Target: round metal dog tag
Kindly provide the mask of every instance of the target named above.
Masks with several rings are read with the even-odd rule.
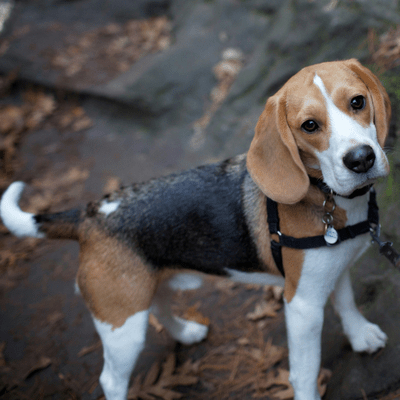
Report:
[[[333,226],[329,225],[326,230],[324,237],[325,240],[328,245],[332,245],[336,243],[338,239],[338,233]]]

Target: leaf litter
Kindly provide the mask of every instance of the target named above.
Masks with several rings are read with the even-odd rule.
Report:
[[[47,93],[42,90],[30,88],[24,91],[19,103],[15,101],[11,104],[0,104],[0,190],[4,191],[15,179],[16,174],[21,170],[22,164],[19,154],[20,145],[23,137],[43,127],[53,127],[60,131],[67,130],[77,133],[92,126],[92,122],[82,108],[71,102],[57,101],[54,95]],[[68,199],[76,197],[83,189],[83,184],[89,175],[88,170],[79,166],[73,165],[62,171],[49,169],[30,182],[30,186],[37,190],[31,196],[28,204],[23,204],[26,211],[42,212],[60,204],[64,204]],[[2,239],[0,246],[0,287],[4,289],[14,287],[15,283],[9,271],[16,267],[19,260],[26,260],[37,246],[38,241],[34,239],[26,239],[22,240],[12,237],[5,227],[1,225],[0,232]],[[12,73],[5,77],[0,77],[0,95],[6,95],[17,78],[17,73]]]
[[[198,382],[199,378],[193,374],[189,367],[189,364],[185,364],[180,368],[176,368],[176,355],[172,353],[167,358],[161,366],[159,362],[155,362],[144,377],[140,374],[134,379],[134,383],[130,388],[128,395],[129,400],[141,399],[148,400],[153,400],[159,398],[167,400],[179,399],[183,397],[183,394],[170,389],[179,386],[187,386],[196,384]]]
[[[170,47],[172,26],[168,18],[163,16],[140,20],[131,20],[123,24],[114,23],[80,34],[71,35],[65,39],[65,43],[48,55],[50,67],[60,71],[63,84],[73,81],[84,87],[105,82],[117,75],[127,71],[137,61],[145,55],[163,50]]]

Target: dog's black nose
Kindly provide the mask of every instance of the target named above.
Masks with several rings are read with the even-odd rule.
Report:
[[[359,173],[364,173],[368,171],[374,164],[376,157],[374,152],[371,146],[367,145],[361,145],[356,147],[350,151],[343,157],[343,161],[346,167],[352,171]]]

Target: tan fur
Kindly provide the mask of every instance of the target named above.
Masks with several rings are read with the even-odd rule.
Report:
[[[252,229],[253,235],[253,239],[256,244],[258,255],[263,262],[266,268],[265,272],[275,275],[281,275],[275,264],[272,254],[270,245],[271,239],[267,222],[266,198],[261,191],[247,188],[244,198],[244,203],[246,218],[248,223]]]
[[[80,239],[80,265],[77,277],[77,282],[83,297],[93,315],[100,321],[109,323],[115,328],[122,326],[127,318],[140,311],[147,310],[150,305],[160,277],[154,272],[127,246],[115,238],[107,236],[93,220],[86,220],[82,228],[85,232],[84,239]]]
[[[325,226],[321,219],[325,212],[322,205],[326,197],[316,188],[311,186],[305,198],[300,202],[294,205],[279,204],[278,209],[280,220],[280,229],[283,234],[298,238],[325,234]],[[283,263],[285,271],[285,299],[289,302],[294,297],[301,274],[305,251],[283,247],[282,252]],[[344,227],[347,220],[346,212],[338,207],[333,213],[333,225],[336,229],[340,229]]]
[[[379,144],[383,149],[388,131],[391,115],[391,107],[389,97],[386,91],[376,76],[368,69],[363,66],[355,59],[344,61],[344,64],[354,72],[362,81],[367,87],[373,99],[374,115],[374,121],[377,131],[377,135]]]
[[[263,192],[267,196],[278,202],[290,204],[296,203],[306,194],[309,185],[309,181],[303,164],[300,158],[297,146],[292,133],[287,123],[286,116],[286,105],[287,101],[285,91],[279,91],[276,95],[268,99],[266,106],[257,124],[255,131],[255,135],[250,147],[247,157],[247,167],[252,178]]]
[[[64,222],[62,221],[55,224],[52,222],[43,222],[41,225],[41,230],[45,232],[47,237],[56,239],[61,237],[66,239],[75,240],[79,241],[79,237],[78,233],[77,228],[74,224],[72,224],[68,221]]]
[[[330,127],[328,123],[328,116],[324,98],[319,88],[314,84],[315,70],[310,67],[302,70],[288,81],[287,85],[283,88],[286,92],[287,104],[291,106],[287,106],[287,122],[291,130],[299,149],[312,154],[316,150],[321,152],[327,149],[329,145],[330,131]],[[301,125],[309,119],[315,120],[320,127],[327,127],[324,131],[317,134],[312,134],[305,132],[301,129]]]

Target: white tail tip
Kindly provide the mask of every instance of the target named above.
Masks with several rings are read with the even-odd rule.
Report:
[[[0,214],[4,225],[15,235],[19,237],[32,237],[41,238],[46,237],[44,233],[38,231],[38,225],[34,218],[34,214],[25,212],[20,209],[18,205],[21,195],[25,186],[24,182],[13,182],[4,193],[1,199],[0,206]]]

